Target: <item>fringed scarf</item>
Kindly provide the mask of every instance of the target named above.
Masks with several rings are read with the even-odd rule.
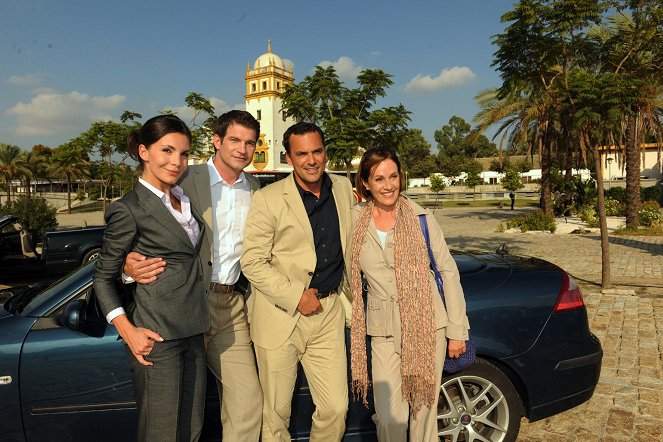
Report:
[[[395,274],[401,320],[401,363],[402,395],[415,414],[423,404],[430,408],[437,393],[437,384],[434,373],[435,367],[435,322],[430,283],[430,263],[425,242],[418,219],[410,205],[403,196],[397,200],[394,236]],[[352,387],[355,399],[360,397],[367,406],[367,394],[370,382],[367,368],[366,327],[360,270],[360,253],[372,214],[374,205],[370,200],[358,217],[352,239],[351,253],[352,311],[351,352]]]

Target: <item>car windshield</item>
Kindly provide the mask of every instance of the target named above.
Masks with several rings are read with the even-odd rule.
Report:
[[[0,302],[4,302],[4,309],[14,315],[20,315],[29,304],[36,300],[42,295],[46,298],[50,297],[50,293],[54,291],[60,291],[60,289],[68,289],[74,285],[79,284],[81,278],[75,276],[82,272],[88,273],[92,270],[88,267],[95,264],[92,262],[50,283],[39,284],[20,286],[0,292]]]
[[[4,304],[4,308],[10,313],[15,315],[21,313],[27,304],[46,288],[41,283],[33,286],[24,286],[7,290],[0,293],[0,299],[9,298]]]

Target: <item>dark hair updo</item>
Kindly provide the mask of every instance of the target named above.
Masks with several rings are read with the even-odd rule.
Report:
[[[142,167],[143,161],[139,154],[139,147],[141,144],[147,147],[153,144],[166,135],[173,133],[180,133],[186,136],[191,143],[192,137],[191,132],[187,125],[178,117],[174,115],[167,114],[165,115],[159,115],[149,119],[145,123],[141,128],[131,131],[127,139],[128,151],[131,158],[139,162]]]

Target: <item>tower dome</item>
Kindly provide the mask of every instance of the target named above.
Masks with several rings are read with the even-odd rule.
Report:
[[[268,48],[266,53],[257,58],[254,64],[254,69],[263,68],[272,65],[278,68],[285,70],[286,68],[285,64],[282,59],[271,51],[271,40],[268,40]]]

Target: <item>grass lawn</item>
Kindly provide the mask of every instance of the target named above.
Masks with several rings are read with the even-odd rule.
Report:
[[[436,205],[435,200],[413,200],[425,207],[449,208],[450,207],[483,207],[498,208],[501,201],[503,204],[503,208],[509,211],[510,205],[510,200],[480,199],[468,199],[466,200],[439,200]],[[539,203],[538,199],[521,199],[516,201],[515,208],[535,208],[539,207]]]

